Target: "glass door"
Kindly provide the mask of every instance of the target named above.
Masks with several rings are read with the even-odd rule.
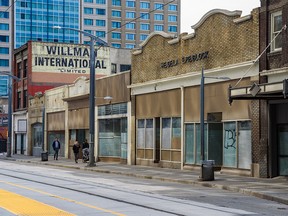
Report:
[[[278,165],[279,175],[282,176],[287,176],[288,174],[288,124],[280,124],[282,125],[278,125],[277,130],[278,128]]]

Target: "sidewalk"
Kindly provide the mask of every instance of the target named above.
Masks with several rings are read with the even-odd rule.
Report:
[[[0,160],[11,160],[19,162],[45,165],[94,171],[97,172],[107,173],[130,176],[140,178],[151,179],[170,182],[176,182],[184,184],[201,185],[201,186],[210,187],[241,193],[277,202],[288,205],[288,177],[279,177],[271,179],[264,179],[229,175],[221,174],[215,171],[215,181],[199,181],[199,172],[175,169],[160,168],[144,166],[125,165],[116,163],[110,163],[98,162],[96,167],[88,167],[80,161],[77,165],[73,160],[63,158],[59,158],[59,160],[53,160],[53,157],[49,157],[49,161],[41,161],[40,157],[27,156],[21,155],[13,155],[9,158],[4,155],[0,155]]]

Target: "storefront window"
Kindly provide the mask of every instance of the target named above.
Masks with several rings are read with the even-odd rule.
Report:
[[[145,148],[148,148],[153,149],[153,142],[154,144],[153,139],[153,119],[147,119],[146,122],[145,140]]]
[[[252,161],[252,156],[251,151],[252,153],[251,146],[251,122],[249,121],[244,121],[242,122],[238,122],[238,136],[239,154],[239,168],[247,169],[251,169],[250,168]]]
[[[127,123],[127,118],[122,118],[121,121],[121,158],[123,159],[127,159],[127,144],[128,140]]]
[[[162,121],[162,140],[161,145],[162,149],[171,149],[171,118],[163,118]]]
[[[180,162],[181,160],[181,118],[175,117],[171,118],[162,118],[162,126],[161,147],[161,160],[168,161],[175,161]]]
[[[99,120],[99,156],[106,157],[108,156],[113,157],[120,157],[121,155],[121,130],[120,132],[121,124],[120,126],[121,120],[119,119],[103,119]]]
[[[194,164],[195,160],[195,155],[194,151],[195,147],[194,142],[194,128],[195,128],[194,124],[186,124],[185,131],[185,163],[188,164]]]
[[[33,146],[36,147],[40,147],[42,148],[43,139],[42,124],[37,124],[33,126]]]
[[[145,138],[144,140],[145,129],[145,121],[144,119],[140,119],[138,120],[137,133],[137,148],[141,148],[143,149],[144,147]]]
[[[119,104],[112,104],[101,106],[98,107],[98,116],[112,115],[123,114],[127,114],[127,103],[121,103]]]
[[[153,159],[154,145],[154,123],[153,119],[140,119],[138,120],[137,133],[137,149],[141,151],[142,151],[142,156],[137,156],[148,159]]]
[[[237,165],[237,161],[236,157],[237,151],[236,132],[236,122],[225,122],[224,125],[224,145],[223,154],[224,152],[223,159],[223,165],[226,167],[236,167]]]

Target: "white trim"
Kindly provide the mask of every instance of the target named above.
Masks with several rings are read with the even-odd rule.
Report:
[[[193,72],[171,77],[155,80],[150,81],[143,83],[132,84],[127,88],[131,88],[131,95],[138,95],[175,89],[180,88],[181,86],[185,87],[196,86],[200,85],[201,71],[193,71]],[[244,70],[245,72],[249,67],[254,66],[250,69],[249,78],[254,76],[259,75],[259,65],[254,63],[254,61],[247,61],[249,62],[244,62],[217,68],[205,70],[205,76],[213,76],[217,77],[222,76],[228,77],[232,80],[236,80],[241,78]],[[206,79],[205,81],[208,85],[208,83],[223,82],[223,80],[217,79]],[[225,81],[228,82],[230,81]]]
[[[191,26],[191,28],[195,30],[203,24],[206,20],[207,19],[211,16],[218,13],[221,13],[227,16],[241,16],[242,13],[243,12],[238,10],[234,11],[230,11],[222,9],[214,9],[208,12],[201,18],[199,22],[194,25]]]
[[[184,87],[182,86],[180,87],[181,91],[181,161],[180,159],[181,163],[181,170],[185,169],[184,168],[185,158],[184,160],[185,146],[185,142],[184,144],[185,136],[185,128],[184,124],[185,108],[184,110],[185,105],[183,104],[185,104],[185,100]]]
[[[274,26],[275,28],[274,23],[274,21],[275,17],[280,16],[281,16],[281,17],[283,21],[282,15],[282,11],[276,11],[278,12],[271,13],[271,18],[270,25],[271,23],[270,31],[270,35],[271,41],[280,31],[281,33],[282,27],[281,25],[281,29],[279,31],[275,31]],[[275,49],[276,37],[275,40],[274,39],[271,45],[271,52],[270,50],[271,54],[273,52],[281,51],[282,49],[282,47],[276,48]]]
[[[279,68],[268,70],[262,71],[260,74],[260,76],[267,76],[271,75],[280,74],[286,73],[287,76],[288,71],[288,67],[283,67],[285,68]]]
[[[251,19],[252,17],[252,15],[248,15],[246,16],[240,17],[233,20],[233,22],[237,24]]]
[[[150,39],[156,35],[159,35],[165,38],[175,38],[175,34],[171,34],[170,32],[170,34],[162,31],[155,31],[148,35],[148,36],[143,42],[139,44],[139,49],[136,49],[132,51],[132,55],[137,55],[142,53],[142,48],[147,44]]]

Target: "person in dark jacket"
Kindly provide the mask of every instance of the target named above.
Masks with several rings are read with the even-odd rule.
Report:
[[[79,142],[76,140],[73,146],[73,150],[75,158],[75,163],[78,163],[79,156],[79,152],[80,146]]]
[[[82,145],[82,148],[83,150],[87,148],[89,149],[89,144],[86,138]]]
[[[53,142],[52,146],[54,151],[54,161],[55,159],[58,160],[58,154],[61,147],[60,141],[59,141],[57,137],[56,137],[54,141]]]
[[[83,155],[82,158],[82,162],[84,163],[88,161],[89,161],[89,144],[87,140],[86,138],[82,145],[82,151]]]

